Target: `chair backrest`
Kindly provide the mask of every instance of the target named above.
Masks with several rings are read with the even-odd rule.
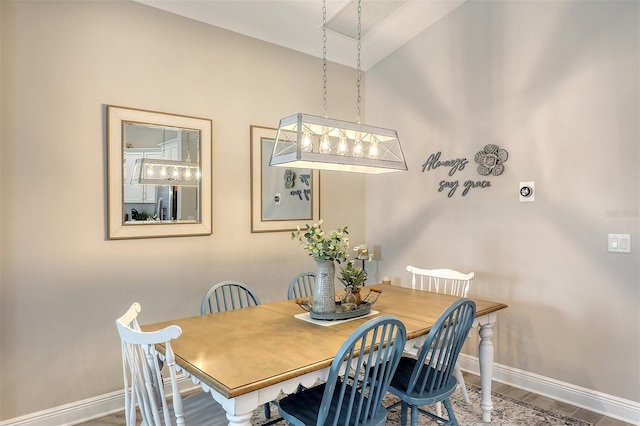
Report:
[[[127,426],[133,426],[137,425],[136,414],[136,406],[138,404],[144,425],[155,426],[172,425],[171,414],[175,416],[175,425],[185,425],[182,400],[176,376],[175,363],[175,358],[169,341],[177,338],[183,333],[179,326],[170,326],[154,332],[144,332],[140,330],[137,320],[141,307],[138,303],[134,303],[124,315],[116,320],[116,324],[121,340],[125,396],[125,418]],[[155,349],[155,344],[163,344],[166,348],[165,359],[171,380],[173,410],[169,410],[160,371],[162,367]]]
[[[408,265],[406,268],[408,272],[412,273],[412,288],[428,291],[448,294],[460,297],[467,297],[469,292],[470,282],[474,277],[474,272],[468,273],[463,273],[449,269],[423,269]]]
[[[406,329],[398,319],[388,314],[368,321],[355,330],[338,351],[330,368],[316,425],[326,425],[343,426],[366,423],[376,415],[380,415],[381,404],[400,359],[406,339]],[[368,354],[364,352],[367,347],[371,348]],[[332,404],[332,400],[337,400],[337,404]],[[337,410],[331,410],[332,405]]]
[[[201,315],[239,309],[247,307],[259,305],[260,302],[257,296],[246,284],[235,281],[224,281],[215,285],[207,292],[202,301],[200,312]]]
[[[313,296],[313,291],[315,284],[316,274],[312,272],[303,272],[294,277],[290,283],[288,290],[288,300],[292,300],[297,298]]]
[[[456,301],[443,312],[432,328],[418,354],[416,365],[409,381],[407,392],[412,393],[416,392],[422,394],[436,392],[450,384],[451,380],[456,380],[453,375],[454,369],[458,356],[473,323],[475,317],[476,305],[471,299],[462,298]]]

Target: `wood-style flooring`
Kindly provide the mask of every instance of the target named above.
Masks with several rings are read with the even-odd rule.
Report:
[[[504,384],[494,382],[492,385],[492,390],[500,394],[505,395],[517,400],[524,401],[528,403],[560,414],[589,422],[596,426],[634,426],[630,424],[581,408],[577,407],[526,391]],[[80,426],[125,426],[125,422],[123,413],[118,413],[80,424]],[[480,380],[479,376],[467,373],[464,373],[465,381],[470,384],[480,385]]]

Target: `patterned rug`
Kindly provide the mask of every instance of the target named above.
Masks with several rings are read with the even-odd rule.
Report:
[[[458,389],[451,398],[454,411],[460,426],[480,426],[484,425],[505,426],[591,426],[592,424],[584,421],[561,415],[503,395],[492,393],[493,410],[491,423],[483,423],[480,405],[481,394],[480,388],[474,385],[467,384],[468,393],[470,401],[469,405],[463,402],[461,393]],[[400,405],[389,411],[386,425],[400,425]],[[263,406],[254,412],[252,419],[252,425],[263,425],[265,421]],[[420,414],[418,424],[422,426],[437,426],[436,421],[423,414]],[[399,400],[393,395],[387,394],[383,404],[388,407]],[[278,418],[277,407],[272,405],[272,418]],[[283,420],[273,424],[279,426],[288,424]],[[423,407],[431,411],[433,407]]]

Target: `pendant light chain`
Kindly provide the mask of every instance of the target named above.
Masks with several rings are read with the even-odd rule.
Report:
[[[161,152],[162,158],[164,158],[166,142],[166,127],[163,127],[163,135],[162,139]]]
[[[196,135],[196,139],[195,143],[196,147],[196,160],[199,164],[200,162],[200,132],[197,132]]]
[[[185,161],[190,162],[191,162],[190,153],[190,142],[189,135],[190,137],[190,132],[191,131],[187,130],[187,157]]]
[[[347,0],[350,8],[357,4],[357,122],[329,119],[327,112],[327,28],[327,8],[327,0],[322,0],[322,27],[323,49],[322,53],[323,73],[323,106],[324,116],[299,113],[281,119],[277,131],[269,165],[276,166],[375,174],[408,170],[396,131],[361,124],[361,94],[363,75],[361,67],[362,35],[362,0]]]
[[[323,0],[323,27],[322,25],[323,31],[323,105],[324,117],[327,118],[327,70],[326,51],[327,53],[326,44],[327,39],[326,34],[326,0]]]
[[[361,83],[361,62],[360,58],[361,54],[361,15],[362,11],[361,6],[361,0],[358,0],[358,15],[357,38],[357,69],[358,73],[357,82],[357,116],[356,123],[360,124],[360,115],[361,111],[360,106],[361,97],[360,93]]]

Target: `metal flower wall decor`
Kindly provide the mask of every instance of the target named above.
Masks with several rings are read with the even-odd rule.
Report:
[[[477,171],[480,176],[498,176],[502,175],[505,169],[504,163],[508,160],[508,152],[494,144],[487,144],[482,150],[476,153],[474,159],[477,164]],[[429,156],[427,160],[422,166],[422,172],[434,171],[440,167],[449,168],[448,176],[452,177],[458,172],[464,173],[465,166],[470,162],[465,157],[442,160],[440,151]],[[491,188],[491,180],[475,180],[478,178],[464,181],[449,179],[441,180],[438,184],[438,192],[446,192],[450,199],[456,192],[459,187],[464,187],[461,194],[462,196],[466,196],[472,188]]]
[[[482,151],[480,151],[474,156],[475,161],[478,165],[477,170],[480,175],[485,176],[491,175],[496,176],[500,176],[504,171],[504,162],[506,162],[508,158],[508,152],[505,150],[494,144],[487,144]]]

